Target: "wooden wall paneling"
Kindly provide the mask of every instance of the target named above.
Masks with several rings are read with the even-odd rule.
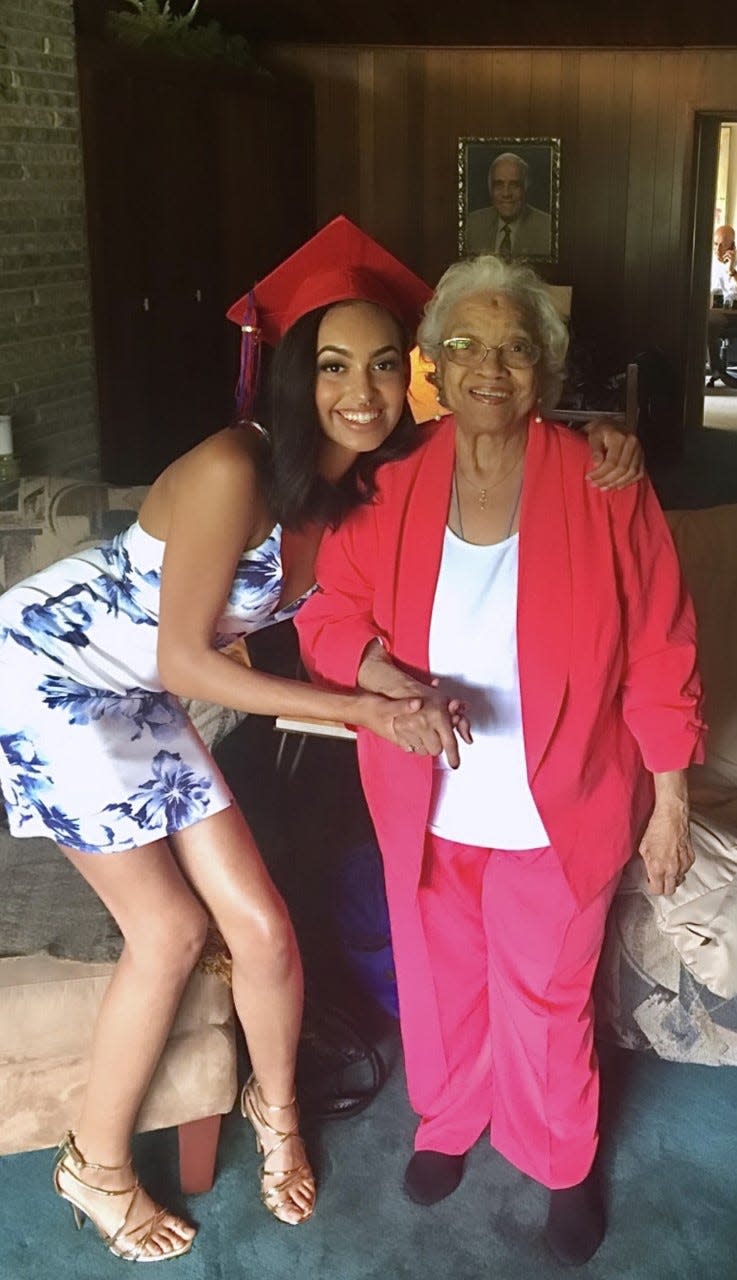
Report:
[[[377,114],[381,113],[382,105],[376,98],[374,74],[376,59],[381,56],[380,51],[362,50],[358,52],[358,155],[359,199],[362,225],[368,230],[377,226],[376,209],[382,202],[383,193],[377,193],[375,166],[375,123]]]
[[[682,53],[679,59],[677,81],[674,92],[674,110],[676,118],[676,153],[671,215],[674,243],[678,242],[681,253],[689,255],[682,262],[690,262],[693,228],[693,192],[695,149],[695,111],[706,107],[709,56],[705,50],[690,50]],[[730,58],[731,78],[737,77],[737,62],[734,55]]]
[[[359,110],[359,51],[355,48],[298,46],[279,44],[264,50],[264,59],[277,76],[299,80],[310,90],[313,100],[315,146],[312,158],[316,225],[321,226],[339,213],[343,213],[360,223]]]
[[[618,309],[610,304],[618,270],[617,254],[612,250],[613,232],[611,213],[614,162],[611,120],[615,110],[614,87],[614,55],[607,52],[580,55],[578,82],[580,101],[587,105],[579,113],[575,153],[562,160],[564,191],[574,164],[577,180],[574,228],[568,225],[567,260],[574,286],[572,320],[577,337],[586,346],[599,371],[612,372],[612,360],[620,339]]]
[[[189,84],[146,76],[136,77],[136,102],[132,121],[134,136],[147,141],[141,149],[146,210],[145,270],[147,299],[147,432],[140,458],[131,469],[131,476],[152,478],[174,459],[213,430],[213,418],[218,410],[221,316],[216,289],[218,270],[218,188],[211,85],[193,79]]]
[[[461,50],[458,57],[449,58],[446,50],[421,50],[422,77],[421,81],[423,130],[422,151],[425,175],[423,258],[420,273],[431,285],[435,284],[446,267],[457,258],[457,198],[458,180],[457,149],[459,136],[476,131],[464,124],[469,92],[478,90],[477,72],[473,56]]]
[[[547,136],[561,138],[562,55],[560,50],[541,51],[540,55],[531,59],[529,94],[529,131],[531,136]],[[559,263],[542,264],[542,274],[553,283],[571,284],[571,279],[565,267],[561,265],[561,226],[559,221]]]
[[[145,279],[146,194],[140,166],[140,146],[130,123],[134,108],[135,82],[123,75],[114,75],[86,59],[79,62],[80,115],[82,130],[97,384],[101,432],[100,447],[102,474],[106,475],[108,441],[125,439],[132,452],[140,452],[146,421],[146,378],[130,379],[124,372],[131,368],[145,370],[147,358],[143,301],[146,290]]]
[[[364,177],[369,186],[362,186],[362,207],[366,212],[366,227],[412,268],[419,272],[422,259],[422,235],[425,198],[425,167],[422,162],[421,132],[422,128],[421,104],[417,84],[417,61],[407,49],[382,49],[375,52],[371,67],[372,100],[363,96],[369,79],[362,80],[361,119],[361,151],[370,143],[372,155]]]
[[[632,54],[633,62],[632,110],[625,251],[623,264],[626,304],[623,320],[624,340],[627,351],[634,353],[643,347],[654,345],[654,337],[647,324],[651,278],[651,257],[652,211],[655,187],[655,160],[657,133],[658,83],[660,52]]]
[[[709,50],[708,59],[702,64],[702,78],[699,95],[700,105],[703,109],[727,113],[737,110],[737,74],[735,74],[735,50]]]
[[[359,53],[355,50],[309,50],[308,60],[318,67],[315,83],[316,141],[316,196],[318,224],[322,225],[337,214],[344,213],[360,224],[362,212],[359,155],[360,150],[359,81]]]
[[[612,316],[613,331],[616,330],[616,347],[612,352],[612,360],[621,368],[632,354],[626,347],[623,319],[627,303],[623,266],[626,246],[633,84],[634,68],[630,51],[615,51],[614,56],[613,73],[613,102],[610,123],[610,154],[611,166],[608,178],[609,212],[609,234],[607,252],[612,272],[608,281],[608,292],[605,306]]]
[[[657,335],[658,343],[674,362],[678,343],[678,330],[685,273],[673,268],[679,260],[680,228],[674,230],[671,219],[673,185],[678,181],[676,162],[677,116],[675,96],[681,54],[664,51],[661,55],[658,94],[657,129],[653,162],[654,183],[650,229],[650,278],[646,311],[643,316],[648,345],[653,345],[653,336]]]
[[[613,371],[622,367],[627,357],[623,331],[624,282],[622,268],[625,252],[629,184],[632,65],[630,53],[603,51],[579,54],[578,97],[576,136],[564,147],[562,165],[562,255],[559,276],[562,283],[574,283],[572,323],[580,341],[591,345],[601,369]]]
[[[459,136],[492,136],[497,132],[494,117],[495,70],[491,51],[467,50],[461,51],[457,60],[448,69],[452,89],[447,99],[446,108],[455,118],[453,127],[458,129]]]
[[[218,94],[218,180],[220,188],[218,235],[222,251],[221,300],[225,307],[293,250],[315,229],[315,214],[313,121],[310,100],[300,93],[277,91],[246,96],[234,87]]]
[[[700,349],[696,379],[695,395],[689,392],[689,337],[693,319],[690,313],[691,269],[694,249],[695,149],[695,114],[707,80],[707,55],[705,50],[690,50],[680,55],[673,98],[675,123],[674,180],[671,195],[671,241],[675,253],[670,267],[679,278],[680,288],[674,306],[673,354],[681,385],[684,409],[681,424],[685,433],[703,424],[703,364],[706,339],[705,299],[697,320],[701,336],[696,344]],[[708,293],[708,282],[704,281],[704,291]],[[711,257],[711,243],[709,243],[708,262]]]
[[[562,87],[562,68],[563,56],[560,50],[541,51],[531,61],[530,92],[530,132],[536,136],[559,136]]]
[[[493,92],[490,126],[486,131],[492,136],[529,136],[531,132],[530,126],[531,76],[532,56],[529,51],[505,50],[491,53],[491,68]]]
[[[576,50],[566,50],[562,57],[561,101],[557,134],[561,139],[561,175],[560,208],[559,260],[555,278],[560,283],[572,284],[574,288],[573,305],[583,305],[583,296],[576,272],[576,247],[578,236],[579,208],[579,187],[581,180],[578,158],[580,117],[579,105],[580,89],[580,53]]]
[[[213,282],[217,295],[217,330],[221,344],[218,361],[221,370],[220,393],[212,408],[214,423],[230,414],[238,367],[239,339],[235,327],[224,318],[230,304],[304,241],[315,230],[314,125],[311,94],[295,86],[258,84],[248,96],[238,84],[225,84],[216,96],[217,122],[217,234],[220,251],[217,280]]]

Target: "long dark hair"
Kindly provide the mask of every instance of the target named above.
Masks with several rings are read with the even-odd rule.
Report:
[[[271,503],[276,516],[286,528],[295,529],[313,521],[336,527],[355,506],[369,502],[376,491],[375,473],[382,463],[406,456],[419,444],[419,434],[407,402],[392,433],[376,450],[358,455],[351,467],[336,484],[319,475],[318,467],[323,436],[315,401],[317,370],[316,352],[319,326],[329,307],[325,306],[309,312],[294,323],[275,349],[269,374],[270,407],[267,419],[273,443]],[[409,351],[409,341],[398,321],[404,351]]]

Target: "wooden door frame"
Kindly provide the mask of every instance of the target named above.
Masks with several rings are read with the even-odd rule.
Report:
[[[687,329],[686,364],[684,390],[684,419],[686,434],[703,427],[705,353],[707,338],[707,316],[710,287],[714,201],[716,187],[719,145],[719,131],[722,123],[737,123],[737,109],[729,110],[710,109],[695,111],[695,143],[694,154],[691,258],[688,307],[686,317]]]

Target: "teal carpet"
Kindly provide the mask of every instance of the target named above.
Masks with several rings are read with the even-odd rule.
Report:
[[[152,1191],[197,1221],[201,1229],[190,1255],[167,1265],[180,1280],[415,1280],[546,1280],[566,1273],[548,1254],[540,1235],[547,1204],[546,1193],[480,1141],[469,1156],[464,1180],[455,1195],[429,1210],[410,1204],[399,1189],[413,1130],[400,1064],[395,1064],[388,1083],[373,1104],[359,1116],[324,1122],[310,1136],[319,1176],[319,1205],[313,1221],[296,1229],[279,1224],[266,1213],[256,1197],[257,1157],[249,1130],[236,1114],[225,1120],[215,1186],[209,1194],[184,1202],[177,1192],[174,1133],[145,1134],[137,1144],[139,1167]],[[737,1070],[672,1064],[623,1050],[607,1050],[604,1063],[603,1165],[608,1186],[610,1228],[600,1252],[579,1274],[597,1280],[734,1280],[737,1275],[737,1192],[736,1188]],[[3,1280],[104,1280],[126,1273],[126,1264],[107,1255],[89,1223],[77,1234],[68,1207],[50,1194],[50,1151],[0,1159],[0,1275]]]

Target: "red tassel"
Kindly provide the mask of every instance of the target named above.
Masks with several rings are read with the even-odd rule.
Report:
[[[250,421],[252,417],[255,397],[258,386],[261,347],[260,330],[256,322],[257,316],[252,291],[248,296],[248,312],[244,322],[241,326],[241,343],[239,376],[235,394],[236,404],[236,422]]]

